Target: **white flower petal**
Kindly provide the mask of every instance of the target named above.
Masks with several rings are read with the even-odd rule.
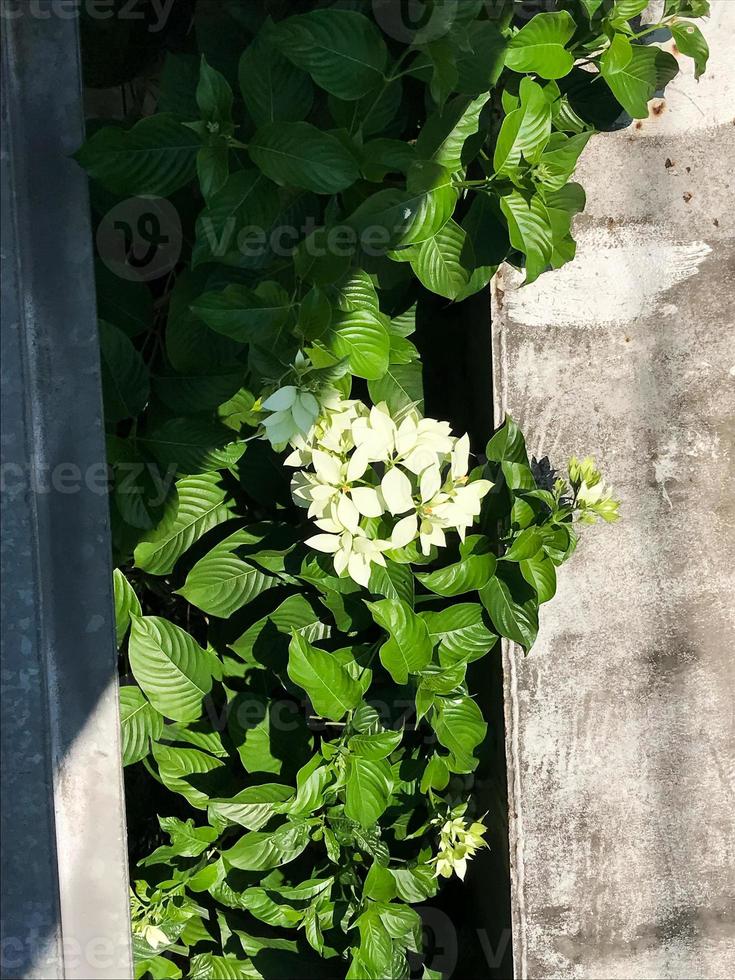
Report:
[[[367,556],[352,553],[348,561],[348,573],[353,580],[364,587],[368,587],[370,576],[370,562]]]
[[[352,454],[348,462],[346,474],[348,483],[361,479],[368,467],[369,461],[367,452],[362,447],[357,447]]]
[[[352,533],[358,532],[359,524],[360,514],[355,504],[347,494],[341,494],[337,503],[336,510],[337,521],[341,523],[341,525]]]
[[[278,412],[291,409],[295,402],[298,394],[298,389],[294,386],[286,386],[279,389],[275,392],[263,403],[262,407],[269,411]]]
[[[341,549],[334,555],[334,564],[335,570],[338,576],[342,575],[347,568],[351,552]]]
[[[369,487],[359,487],[351,489],[351,497],[357,509],[362,516],[369,517],[380,517],[384,512],[384,505],[378,492],[375,488]]]
[[[337,456],[315,449],[312,455],[312,463],[320,481],[336,486],[342,483],[342,465],[341,461]]]
[[[386,473],[381,482],[381,491],[389,511],[394,515],[402,514],[414,507],[412,496],[413,488],[410,479],[398,467],[394,467]]]
[[[340,537],[330,534],[318,534],[307,539],[305,544],[318,551],[325,553],[336,553],[340,547]]]
[[[421,501],[425,503],[432,500],[440,490],[442,480],[440,467],[436,464],[427,467],[421,474],[420,479],[420,489]]]
[[[469,464],[469,455],[470,445],[468,433],[456,441],[451,454],[451,476],[454,481],[467,475]]]
[[[394,528],[391,537],[391,547],[397,549],[405,546],[415,539],[418,529],[418,524],[417,515],[414,513],[404,518],[397,523]]]

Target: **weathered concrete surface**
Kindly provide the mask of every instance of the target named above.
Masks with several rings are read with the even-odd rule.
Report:
[[[556,599],[543,609],[540,641],[525,661],[516,649],[505,650],[507,738],[511,803],[516,977],[667,978],[735,976],[735,626],[733,447],[735,428],[735,126],[735,3],[715,0],[706,32],[714,52],[708,77],[696,85],[687,66],[659,111],[638,128],[595,138],[578,173],[589,194],[588,209],[577,225],[578,261],[520,290],[517,274],[506,269],[495,283],[494,332],[496,411],[509,411],[525,428],[530,450],[560,468],[573,452],[596,454],[623,502],[621,524],[586,531],[580,550],[563,571]]]
[[[2,20],[2,474],[2,719],[0,749],[2,755],[0,973],[3,978],[131,978],[127,872],[113,616],[105,454],[87,186],[84,174],[69,156],[83,140],[77,23],[49,0],[41,0]]]

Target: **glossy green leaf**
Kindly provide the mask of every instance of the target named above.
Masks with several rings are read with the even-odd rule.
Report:
[[[524,579],[534,588],[537,594],[539,604],[550,601],[555,595],[557,582],[555,565],[550,558],[542,554],[520,561],[519,566]]]
[[[75,155],[78,162],[109,191],[122,197],[140,195],[168,196],[191,180],[195,175],[197,153],[202,144],[190,129],[183,126],[170,114],[160,113],[142,119],[129,130],[116,126],[108,126],[97,130]]]
[[[383,599],[375,602],[367,603],[374,620],[390,634],[390,638],[381,646],[379,655],[382,663],[397,684],[406,684],[409,674],[420,672],[431,660],[432,647],[426,624],[405,602],[399,599]]]
[[[450,769],[455,772],[464,773],[473,772],[479,762],[474,755],[474,751],[484,739],[487,731],[487,725],[477,704],[472,698],[466,696],[457,698],[437,698],[435,712],[431,721],[438,740],[451,754]]]
[[[574,63],[574,56],[566,47],[573,35],[576,27],[573,17],[568,11],[563,10],[558,12],[537,14],[511,38],[506,54],[506,66],[518,72],[533,72],[545,79],[561,78],[570,72]]]
[[[463,162],[462,155],[467,140],[479,131],[480,123],[480,115],[490,96],[486,92],[474,98],[460,96],[450,101],[442,110],[437,112],[429,118],[419,134],[416,147],[418,155],[430,160],[451,171],[459,170]]]
[[[136,593],[120,569],[113,569],[114,604],[117,647],[121,646],[131,622],[131,616],[141,616],[140,602]]]
[[[251,831],[259,831],[279,812],[281,805],[292,799],[295,793],[291,787],[276,783],[264,783],[259,785],[246,787],[235,796],[227,800],[212,800],[209,805],[210,813],[231,823],[237,824]]]
[[[359,178],[359,165],[354,155],[335,137],[306,122],[267,123],[260,127],[248,145],[250,157],[263,173],[277,184],[295,186],[323,194],[333,194],[345,189]]]
[[[476,660],[485,655],[495,644],[497,637],[488,627],[483,607],[476,603],[459,603],[437,612],[425,612],[421,614],[427,625],[432,643],[439,644],[438,651],[441,665],[448,668],[454,664]]]
[[[694,60],[695,68],[695,79],[699,79],[706,69],[710,51],[706,40],[697,26],[687,21],[680,21],[674,23],[671,27],[672,36],[680,52]]]
[[[387,49],[378,28],[366,17],[350,10],[327,9],[290,17],[276,24],[268,36],[294,64],[308,72],[319,86],[341,99],[353,100],[365,95],[381,81],[387,58]]]
[[[602,75],[617,100],[629,114],[635,118],[648,118],[648,103],[659,88],[663,88],[678,72],[678,63],[672,55],[654,46],[631,45],[629,41],[617,34],[610,48],[603,57],[600,66]]]
[[[179,593],[191,603],[211,615],[227,618],[258,595],[274,585],[276,579],[262,570],[258,565],[242,560],[236,553],[241,544],[252,541],[252,536],[245,532],[239,531],[222,541],[194,565]]]
[[[393,782],[390,764],[385,760],[376,760],[350,754],[347,760],[347,770],[345,792],[345,814],[365,827],[372,827],[386,810],[391,796]]]
[[[417,573],[417,578],[430,591],[443,596],[455,596],[481,589],[495,572],[496,557],[488,540],[480,535],[470,535],[460,546],[460,561],[429,573]]]
[[[177,494],[171,501],[161,522],[135,549],[135,565],[152,575],[165,575],[171,571],[179,557],[186,551],[204,534],[231,517],[231,504],[217,474],[206,474],[179,480],[176,485]]]
[[[279,121],[299,121],[305,119],[309,113],[313,99],[313,90],[310,78],[283,56],[263,34],[256,37],[242,54],[239,64],[239,83],[244,101],[250,115],[257,126]]]
[[[529,77],[524,77],[519,87],[520,105],[504,118],[496,144],[493,165],[497,173],[512,173],[518,166],[522,157],[529,161],[538,160],[551,135],[551,107],[545,97],[543,89]]]
[[[151,741],[159,738],[163,729],[163,718],[148,701],[137,686],[125,686],[120,689],[120,716],[123,765],[127,766],[135,763],[148,756]]]
[[[155,709],[168,718],[184,722],[192,721],[200,717],[202,710],[202,701],[212,688],[211,658],[187,632],[165,619],[153,616],[143,617],[133,617],[128,652],[131,669],[136,680]]]
[[[337,722],[349,711],[355,708],[361,699],[362,693],[359,686],[344,667],[339,664],[332,655],[313,646],[300,633],[294,632],[289,649],[288,673],[291,680],[305,690],[318,714]]]
[[[255,871],[266,870],[287,864],[300,855],[309,843],[310,829],[307,823],[287,823],[274,832],[248,832],[232,847],[221,853],[228,865],[245,871]]]
[[[232,431],[214,420],[192,416],[168,419],[144,435],[138,436],[138,444],[151,453],[162,467],[180,475],[201,474],[230,467],[236,463],[245,450],[245,443],[234,441]]]
[[[512,566],[505,565],[488,583],[480,592],[481,599],[489,613],[495,627],[501,635],[522,646],[527,650],[534,644],[538,631],[538,600],[535,593]]]

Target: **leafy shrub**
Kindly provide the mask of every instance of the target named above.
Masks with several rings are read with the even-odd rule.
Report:
[[[125,765],[142,764],[172,801],[159,826],[167,839],[136,868],[132,908],[137,976],[239,977],[301,975],[404,977],[421,959],[421,921],[413,906],[434,896],[441,878],[460,874],[485,839],[470,780],[488,727],[473,696],[473,665],[505,638],[529,650],[537,636],[539,607],[555,594],[557,570],[577,546],[577,524],[617,518],[617,507],[591,459],[569,461],[569,479],[539,483],[518,427],[508,418],[470,467],[470,443],[441,421],[422,419],[421,363],[414,343],[416,302],[426,290],[457,302],[485,288],[501,260],[525,266],[527,282],[573,258],[572,217],[584,207],[584,190],[571,180],[579,157],[594,131],[648,113],[647,102],[677,74],[676,58],[644,42],[663,25],[702,72],[708,49],[696,26],[680,17],[707,13],[703,0],[667,0],[661,24],[639,24],[646,0],[582,0],[539,5],[474,0],[432,6],[427,24],[410,31],[395,18],[399,3],[304,3],[290,16],[276,3],[233,4],[194,18],[198,53],[169,54],[161,75],[158,114],[96,129],[77,156],[91,174],[93,203],[101,216],[132,196],[171,199],[149,203],[154,215],[176,213],[184,245],[177,264],[150,286],[100,270],[98,282],[105,405],[111,467],[117,633],[123,676],[121,707]]]

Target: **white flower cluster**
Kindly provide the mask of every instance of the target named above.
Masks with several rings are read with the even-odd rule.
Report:
[[[460,816],[446,821],[442,827],[440,835],[439,854],[433,859],[436,866],[436,877],[450,878],[453,873],[457,874],[460,879],[464,879],[468,860],[472,858],[479,849],[488,846],[483,838],[488,829],[478,820],[468,827]]]
[[[469,437],[453,438],[449,424],[420,416],[416,410],[407,412],[399,421],[392,417],[385,403],[370,408],[360,401],[342,399],[336,392],[320,398],[322,413],[308,432],[290,437],[293,450],[285,463],[300,468],[291,481],[295,503],[307,508],[320,532],[306,542],[320,552],[332,554],[336,573],[347,574],[364,587],[368,585],[372,564],[385,565],[384,553],[407,546],[418,539],[423,553],[428,555],[433,545],[444,546],[446,530],[456,530],[462,539],[480,513],[482,499],[492,486],[488,480],[469,480]],[[280,392],[276,392],[270,401],[280,404]]]

